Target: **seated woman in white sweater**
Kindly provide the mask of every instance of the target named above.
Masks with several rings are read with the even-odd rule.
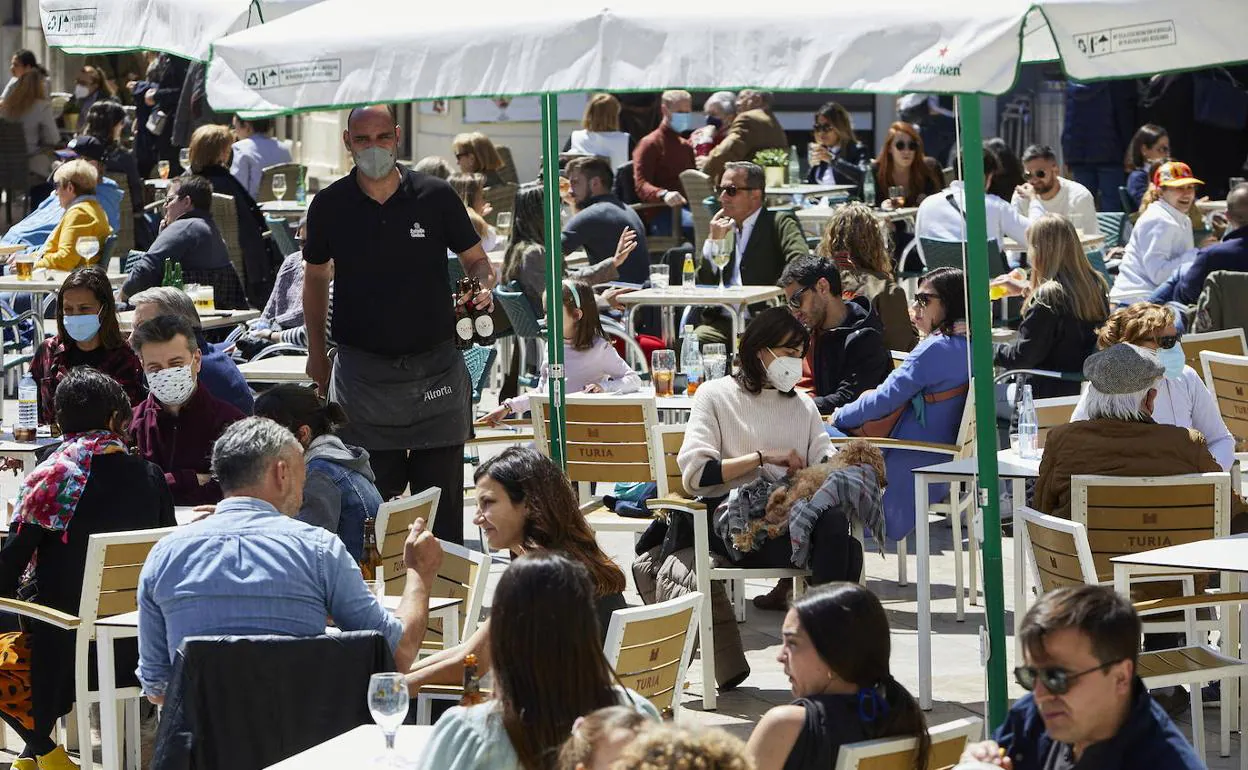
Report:
[[[1158,383],[1152,418],[1159,423],[1195,429],[1203,434],[1210,452],[1221,467],[1229,471],[1234,460],[1235,442],[1220,413],[1215,398],[1206,386],[1200,374],[1185,364],[1185,358],[1175,325],[1174,312],[1170,307],[1147,303],[1138,303],[1114,312],[1098,332],[1097,346],[1102,350],[1115,344],[1126,343],[1154,352],[1166,368],[1165,377]],[[1087,419],[1086,391],[1072,416],[1072,421]]]
[[[1194,257],[1194,235],[1189,213],[1195,201],[1197,186],[1204,183],[1194,178],[1187,164],[1171,161],[1160,165],[1154,173],[1152,186],[1145,198],[1155,198],[1142,212],[1136,223],[1124,252],[1118,276],[1110,292],[1111,305],[1128,305],[1146,300],[1177,271],[1191,262]]]

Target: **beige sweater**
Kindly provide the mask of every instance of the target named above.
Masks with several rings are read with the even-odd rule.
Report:
[[[759,477],[757,469],[726,484],[703,487],[699,484],[707,461],[729,459],[759,451],[795,449],[810,464],[820,463],[829,455],[829,440],[824,424],[812,399],[803,393],[788,397],[769,387],[758,394],[747,393],[732,377],[723,377],[700,386],[695,396],[683,443],[677,458],[685,488],[691,493],[711,497],[726,495],[731,488],[743,485]]]

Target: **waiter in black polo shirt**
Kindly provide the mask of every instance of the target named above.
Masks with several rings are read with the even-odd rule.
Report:
[[[466,274],[478,278],[484,291],[470,300],[478,307],[492,309],[493,269],[461,201],[446,181],[398,166],[395,153],[402,134],[388,105],[352,109],[343,139],[356,164],[352,172],[317,194],[308,210],[303,299],[309,345],[308,374],[320,390],[343,407],[350,421],[339,432],[344,441],[368,449],[378,488],[385,499],[437,485],[442,492],[433,531],[437,537],[460,544],[463,540],[463,446],[471,431],[471,384],[462,357],[453,343],[454,309],[450,297],[447,251],[458,254]],[[337,353],[331,370],[325,344],[330,277],[334,280],[332,327]]]

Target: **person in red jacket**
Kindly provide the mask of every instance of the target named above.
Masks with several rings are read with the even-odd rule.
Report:
[[[162,468],[176,505],[194,505],[216,503],[222,499],[222,491],[210,472],[212,446],[225,428],[246,416],[234,406],[216,398],[198,384],[201,356],[195,333],[186,320],[178,316],[162,315],[142,323],[131,336],[131,344],[139,355],[147,378],[150,395],[134,409],[131,432],[141,456]]]

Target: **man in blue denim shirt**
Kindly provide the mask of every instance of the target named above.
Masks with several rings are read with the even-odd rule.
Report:
[[[427,624],[430,590],[442,558],[439,543],[418,520],[407,540],[404,557],[408,577],[400,603],[393,616],[380,604],[363,581],[358,567],[335,534],[293,519],[302,502],[305,472],[301,446],[288,430],[265,418],[248,418],[232,424],[213,445],[212,469],[226,496],[213,515],[165,537],[153,548],[142,569],[138,590],[140,655],[138,677],[149,700],[160,704],[168,685],[174,656],[183,639],[189,636],[279,634],[314,636],[324,632],[328,616],[342,630],[377,630],[387,638],[400,671],[406,671],[415,659]]]
[[[1030,693],[1017,701],[993,735],[993,740],[969,745],[961,758],[965,762],[978,761],[1013,770],[1199,770],[1206,767],[1163,708],[1150,695],[1135,671],[1140,648],[1141,623],[1131,603],[1108,586],[1085,585],[1058,589],[1045,594],[1028,610],[1019,632],[1026,664],[1015,669],[1016,680]]]

